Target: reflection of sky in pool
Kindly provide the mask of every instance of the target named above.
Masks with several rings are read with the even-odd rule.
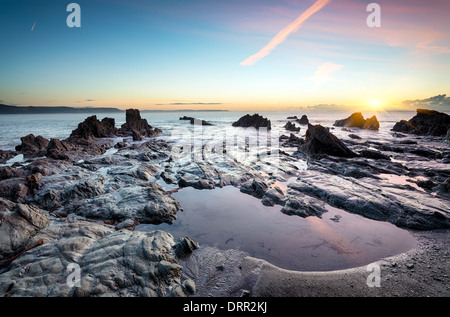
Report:
[[[321,271],[341,269],[369,264],[384,257],[401,253],[411,248],[416,240],[407,232],[389,223],[372,220],[328,206],[329,212],[323,214],[322,219],[315,217],[302,218],[297,216],[289,216],[280,212],[281,206],[268,207],[263,205],[260,200],[240,192],[238,188],[229,186],[212,190],[198,190],[191,188],[185,188],[172,195],[181,203],[183,210],[177,214],[177,219],[173,225],[163,224],[158,226],[152,225],[140,225],[135,229],[143,231],[159,229],[172,233],[176,239],[187,236],[202,245],[214,246],[220,249],[238,249],[246,252],[251,256],[263,259],[282,268],[309,271]],[[335,215],[341,216],[338,222],[331,220]]]

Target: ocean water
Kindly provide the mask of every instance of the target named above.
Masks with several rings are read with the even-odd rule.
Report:
[[[77,125],[90,115],[96,115],[99,120],[105,117],[115,118],[116,128],[125,122],[125,112],[103,113],[96,114],[95,111],[91,114],[42,114],[0,115],[0,150],[12,150],[21,143],[20,138],[28,134],[41,135],[48,139],[53,138],[64,139],[70,136],[71,131],[76,129]],[[202,126],[202,133],[209,138],[230,127],[232,123],[247,113],[251,114],[255,112],[229,111],[210,111],[204,112],[198,111],[192,112],[188,111],[166,112],[151,112],[141,111],[141,117],[147,120],[151,126],[160,128],[163,132],[162,137],[171,137],[175,138],[182,137],[186,129],[195,129],[187,122],[178,119],[185,115],[204,120],[214,124],[214,126]],[[336,120],[348,117],[351,113],[343,111],[325,112],[312,111],[305,112],[268,111],[270,112],[257,112],[261,115],[271,120],[272,126],[272,135],[290,134],[283,127],[287,121],[287,117],[295,115],[299,118],[305,113],[312,124],[320,124],[331,127]],[[390,136],[390,130],[396,122],[402,119],[408,120],[414,116],[416,112],[391,112],[387,113],[363,112],[365,118],[376,115],[381,124],[380,131],[371,131],[355,129],[355,133],[367,138],[381,140]],[[338,128],[332,132],[339,137],[347,137],[348,133]],[[301,136],[307,131],[304,125],[300,132]],[[239,130],[234,129],[235,133]]]

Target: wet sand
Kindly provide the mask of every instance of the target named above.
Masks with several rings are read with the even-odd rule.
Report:
[[[380,282],[379,287],[371,287],[367,286],[367,280],[374,281],[370,276],[373,271],[368,272],[365,266],[344,270],[325,272],[304,272],[284,270],[263,261],[249,257],[244,258],[242,262],[242,272],[244,276],[258,271],[256,281],[251,290],[251,296],[260,297],[450,297],[450,251],[449,247],[450,237],[450,230],[437,230],[422,232],[411,232],[417,240],[417,245],[407,252],[375,262],[380,268]]]

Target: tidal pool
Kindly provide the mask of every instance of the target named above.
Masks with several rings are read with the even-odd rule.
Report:
[[[404,252],[413,247],[415,240],[410,233],[389,223],[371,220],[330,206],[322,218],[314,217],[302,218],[298,216],[289,216],[281,212],[281,206],[268,207],[263,205],[260,199],[241,193],[238,188],[229,186],[210,190],[198,190],[188,186],[171,195],[181,203],[183,211],[178,212],[175,224],[147,225],[138,225],[135,230],[148,231],[159,229],[169,232],[176,238],[189,237],[203,246],[213,246],[221,250],[236,249],[246,252],[251,256],[262,259],[284,269],[308,271],[325,271],[349,268],[369,264],[382,258]]]

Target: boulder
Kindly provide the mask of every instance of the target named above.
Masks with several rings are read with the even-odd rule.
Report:
[[[320,125],[310,125],[306,133],[306,138],[305,143],[298,149],[302,150],[308,154],[314,155],[319,154],[324,154],[341,157],[353,157],[357,156],[354,152],[347,148],[347,146],[326,128]]]
[[[417,109],[417,114],[412,118],[409,121],[403,120],[400,121],[395,124],[392,130],[397,132],[401,132],[410,134],[414,134],[435,136],[446,137],[449,135],[450,127],[450,116],[444,113],[432,110],[422,109]]]
[[[267,128],[267,130],[271,130],[271,121],[268,119],[257,114],[251,115],[248,114],[242,117],[237,121],[232,124],[233,127],[245,127],[243,128],[251,127],[255,127],[256,129],[263,128]]]
[[[356,112],[358,113],[353,113],[352,115],[345,119],[335,121],[334,126],[345,127],[355,127],[363,129],[378,130],[379,128],[379,123],[376,117],[377,116],[372,116],[372,117],[366,120],[360,112]]]

